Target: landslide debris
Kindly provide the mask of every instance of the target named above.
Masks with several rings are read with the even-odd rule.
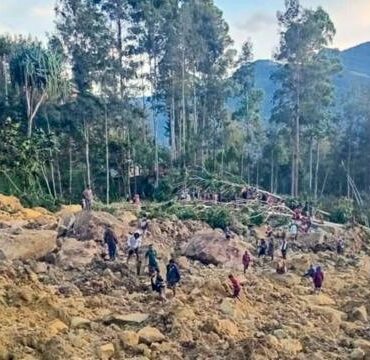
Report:
[[[35,217],[28,218],[15,199],[4,199],[1,203],[16,204],[6,221],[8,226],[0,229],[0,246],[4,254],[0,261],[0,359],[49,360],[139,359],[144,360],[191,359],[366,359],[370,358],[369,285],[370,260],[368,253],[370,238],[364,228],[338,229],[329,225],[324,234],[330,238],[331,232],[338,232],[346,238],[347,248],[344,256],[339,256],[327,249],[312,250],[310,244],[321,244],[324,240],[322,236],[300,237],[295,248],[288,255],[288,274],[278,276],[274,270],[275,263],[266,260],[255,260],[251,269],[244,276],[238,259],[242,251],[247,248],[254,252],[256,240],[254,236],[226,241],[221,233],[200,222],[152,219],[144,243],[144,248],[151,242],[158,251],[162,270],[171,255],[175,255],[182,271],[182,280],[175,299],[168,293],[168,301],[163,303],[151,290],[145,268],[141,277],[136,277],[134,263],[126,265],[124,236],[136,229],[137,221],[135,214],[128,213],[115,216],[101,212],[80,213],[78,209],[65,209],[54,215],[37,210],[41,219],[31,231],[28,227]],[[120,237],[119,259],[115,262],[105,261],[105,251],[101,242],[101,232],[106,221],[114,226]],[[310,281],[301,276],[311,263],[322,265],[326,276],[323,293],[313,295]],[[243,282],[241,300],[230,299],[227,276],[231,271]],[[255,230],[258,236],[266,230],[262,227]],[[55,240],[55,245],[49,247],[49,236]],[[34,245],[35,238],[46,247]],[[59,228],[49,229],[59,223]],[[2,242],[9,236],[9,243]]]

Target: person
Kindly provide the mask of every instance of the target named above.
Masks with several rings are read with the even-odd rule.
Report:
[[[141,205],[141,201],[140,196],[137,192],[134,196],[134,203],[139,209]]]
[[[109,225],[107,226],[106,226],[104,234],[104,245],[105,243],[108,247],[108,251],[110,260],[113,261],[116,259],[117,253],[117,246],[118,242],[117,238],[115,234]]]
[[[296,241],[298,236],[298,224],[295,222],[293,222],[290,226],[290,236],[292,240]]]
[[[241,286],[239,282],[234,276],[235,275],[230,274],[229,277],[229,279],[231,283],[233,292],[232,295],[233,298],[237,298],[240,299],[239,296],[241,290]]]
[[[344,253],[344,242],[342,238],[338,238],[337,241],[336,248],[338,256],[339,255],[343,255]]]
[[[130,258],[135,254],[136,256],[137,264],[138,268],[140,264],[140,251],[141,241],[142,239],[139,232],[137,231],[136,231],[133,236],[130,236],[127,243],[128,245],[128,252],[127,263],[128,265]],[[139,276],[140,273],[139,268],[137,270]]]
[[[144,214],[144,217],[140,219],[139,224],[139,228],[142,232],[142,236],[144,237],[149,227],[149,221],[146,214],[145,216]]]
[[[176,287],[179,282],[181,278],[180,271],[177,264],[176,264],[174,259],[170,259],[170,260],[166,268],[167,272],[166,277],[168,288],[172,290],[174,297],[176,294]]]
[[[282,239],[281,250],[282,257],[285,261],[286,257],[288,248],[288,244],[286,239],[284,237],[283,241]]]
[[[276,273],[279,274],[285,274],[287,272],[287,268],[286,264],[284,260],[277,262]]]
[[[93,193],[90,185],[89,184],[85,190],[84,190],[82,194],[83,198],[84,210],[90,211],[92,207],[93,197]]]
[[[156,276],[154,273],[153,276],[151,278],[151,282],[152,290],[159,293],[160,294],[160,298],[164,301],[166,300],[165,293],[165,283],[163,278],[161,275],[159,270],[157,270],[156,272]]]
[[[294,210],[293,214],[292,219],[297,221],[301,219],[302,212],[300,207],[296,207]]]
[[[244,269],[244,274],[245,274],[249,267],[251,261],[251,257],[247,249],[243,255],[242,260],[242,261]]]
[[[266,237],[269,238],[273,235],[273,230],[271,226],[269,224],[266,230]]]
[[[270,255],[272,262],[274,259],[274,254],[275,248],[274,241],[272,237],[270,237],[268,244],[267,253],[269,257]]]
[[[149,275],[151,276],[156,273],[154,272],[159,272],[159,268],[157,258],[157,253],[152,244],[150,244],[145,256],[148,260],[148,265]]]
[[[324,274],[320,266],[318,266],[315,272],[313,279],[314,286],[315,292],[319,293],[321,290],[323,284],[324,278]]]
[[[265,239],[261,239],[260,243],[258,247],[258,257],[266,256],[267,246]]]
[[[226,226],[224,230],[224,232],[226,240],[230,240],[232,237],[232,233],[229,227],[230,226]]]
[[[302,276],[307,278],[308,277],[312,279],[314,278],[315,274],[315,269],[313,265],[311,264],[309,268],[305,274]]]

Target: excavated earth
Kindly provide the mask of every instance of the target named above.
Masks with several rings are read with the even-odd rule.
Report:
[[[300,237],[289,254],[287,275],[277,275],[274,270],[275,263],[257,258],[245,276],[242,272],[240,258],[246,248],[255,253],[256,238],[235,238],[226,242],[222,233],[201,223],[163,220],[151,220],[142,251],[152,242],[160,255],[160,266],[163,270],[170,256],[176,256],[181,269],[182,281],[175,298],[168,292],[168,301],[164,303],[150,290],[150,282],[144,266],[142,276],[135,276],[134,262],[126,266],[125,242],[128,234],[136,229],[137,219],[133,212],[117,211],[115,216],[102,212],[82,213],[77,206],[66,207],[57,214],[52,214],[42,209],[24,209],[16,198],[0,196],[0,360],[55,360],[134,359],[138,360],[215,359],[370,359],[370,304],[369,300],[370,238],[367,228],[344,228],[330,224],[317,228],[314,234]],[[104,224],[111,224],[120,239],[119,259],[115,262],[105,261],[106,251],[101,242]],[[313,294],[311,282],[301,276],[311,263],[322,266],[326,275],[323,292],[319,295]],[[244,283],[241,300],[230,299],[227,277],[231,271]],[[334,234],[341,234],[346,240],[346,256],[336,256],[329,245]],[[255,232],[263,237],[264,227]]]

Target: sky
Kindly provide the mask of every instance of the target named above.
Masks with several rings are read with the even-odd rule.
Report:
[[[229,24],[231,36],[235,42],[235,47],[239,48],[246,39],[252,40],[254,47],[254,54],[256,59],[262,59],[271,58],[278,44],[279,38],[276,17],[276,12],[284,7],[284,0],[215,0],[215,2],[223,12],[226,20]],[[322,6],[330,15],[337,29],[337,34],[333,46],[342,50],[370,40],[370,0],[301,0],[302,5],[306,7],[313,7]],[[44,39],[47,32],[52,32],[54,28],[54,15],[53,11],[55,0],[0,0],[0,33],[5,33],[29,35]]]

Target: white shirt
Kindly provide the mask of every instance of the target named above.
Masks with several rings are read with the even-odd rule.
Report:
[[[140,247],[141,245],[141,243],[142,239],[140,235],[138,238],[135,238],[135,236],[132,236],[128,238],[128,242],[127,243],[130,249],[136,249]]]
[[[297,224],[292,224],[290,228],[290,232],[292,235],[296,235],[298,232],[298,228]]]

